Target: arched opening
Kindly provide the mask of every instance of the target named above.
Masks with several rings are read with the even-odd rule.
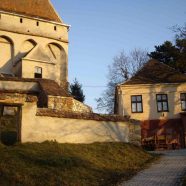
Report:
[[[49,43],[47,46],[47,52],[51,59],[52,62],[53,60],[56,64],[57,70],[60,70],[58,71],[59,77],[57,81],[61,83],[59,84],[65,88],[66,88],[67,83],[67,77],[68,73],[67,64],[67,56],[65,51],[62,46],[56,43]]]
[[[13,64],[13,60],[12,62],[14,55],[14,46],[12,40],[6,36],[0,36],[0,73],[3,74],[12,74]]]
[[[30,52],[37,44],[35,41],[30,39],[31,40],[28,40],[24,41],[24,42],[21,47],[20,52],[23,56],[24,55]]]
[[[21,61],[21,59],[25,57],[37,44],[34,40],[27,40],[23,42],[20,48],[19,53],[15,56],[15,60],[16,62]]]
[[[30,39],[29,40],[25,40],[21,45],[19,51],[14,58],[14,68],[13,68],[15,76],[22,77],[22,67],[20,62],[21,62],[23,58],[29,54],[35,47],[37,44],[34,40]]]
[[[54,43],[51,43],[47,45],[47,49],[49,54],[49,56],[55,60],[59,60],[61,57],[63,48],[59,45]]]

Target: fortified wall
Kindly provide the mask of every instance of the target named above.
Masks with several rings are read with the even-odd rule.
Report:
[[[15,116],[15,121],[16,126],[15,130],[17,141],[24,142],[42,142],[48,140],[54,140],[61,143],[82,143],[105,142],[111,142],[115,141],[126,142],[132,141],[133,137],[131,139],[131,132],[134,134],[132,126],[128,119],[121,116],[111,115],[102,115],[93,113],[90,107],[85,105],[69,96],[64,94],[63,90],[55,82],[47,80],[19,79],[15,78],[10,80],[6,78],[1,78],[0,85],[1,92],[0,97],[1,119],[7,115],[7,111],[12,113],[9,115]],[[53,89],[48,88],[52,85]],[[14,85],[17,89],[13,89]],[[55,95],[53,91],[53,90],[55,90]]]
[[[42,142],[46,140],[55,140],[61,143],[86,143],[110,141],[117,141],[128,142],[131,138],[131,131],[134,131],[130,127],[129,119],[123,117],[106,115],[101,115],[93,113],[90,107],[74,99],[68,92],[68,34],[70,26],[65,24],[57,13],[49,0],[26,0],[28,1],[18,0],[14,1],[10,0],[0,0],[0,49],[1,53],[0,58],[0,136],[1,142],[6,142],[9,137],[12,141],[25,142]]]

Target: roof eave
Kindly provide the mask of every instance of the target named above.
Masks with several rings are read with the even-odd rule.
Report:
[[[125,87],[140,86],[149,86],[158,85],[156,86],[161,85],[177,85],[186,83],[186,82],[179,82],[177,83],[145,83],[141,84],[143,83],[137,84],[119,84],[116,86],[121,87]]]
[[[0,14],[1,13],[9,15],[12,15],[24,18],[38,20],[36,21],[48,22],[52,24],[63,26],[67,27],[68,29],[72,26],[67,24],[60,22],[62,23],[55,21],[51,20],[42,18],[40,17],[34,17],[23,14],[19,14],[14,12],[10,12],[2,10],[0,10]]]

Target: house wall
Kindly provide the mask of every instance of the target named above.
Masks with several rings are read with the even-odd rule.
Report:
[[[25,103],[22,109],[22,116],[21,139],[22,142],[42,142],[46,140],[55,140],[61,143],[90,143],[97,142],[116,141],[129,142],[129,128],[127,122],[122,122],[100,121],[81,119],[76,119],[62,118],[42,116],[36,116],[36,103]]]
[[[28,71],[33,71],[34,61],[32,66],[28,64],[26,68],[25,66],[23,71],[18,68],[22,65],[15,66],[15,62],[16,63],[22,59],[25,53],[30,49],[38,47],[46,54],[48,54],[51,59],[51,61],[55,61],[56,65],[55,70],[56,80],[59,84],[64,85],[68,80],[68,27],[64,25],[53,22],[23,17],[18,15],[8,14],[0,12],[1,17],[0,20],[0,43],[1,41],[0,49],[4,51],[0,58],[2,62],[0,68],[0,72],[9,74],[13,74],[16,76],[20,76],[21,73],[23,73],[25,77],[31,77],[30,73],[28,73],[28,76],[26,75]],[[59,58],[55,59],[50,56],[48,47],[50,43],[60,49],[61,53]],[[49,79],[53,79],[54,77],[53,73],[50,73],[47,75]],[[44,67],[43,72],[45,74],[47,73],[48,69]],[[45,61],[43,61],[43,66],[46,66],[50,68],[47,64],[44,65]],[[53,30],[55,25],[57,30]],[[19,22],[22,17],[22,23]],[[39,22],[39,26],[37,26],[37,22]],[[26,41],[32,41],[30,43]],[[55,50],[54,46],[52,50]],[[53,69],[49,70],[53,72]],[[2,46],[2,41],[4,43]],[[30,44],[33,43],[33,46]]]
[[[185,148],[186,146],[186,117],[185,113],[183,113],[181,114],[181,118],[183,125],[183,130],[185,143]]]
[[[164,120],[169,119],[180,118],[181,107],[180,94],[186,92],[186,83],[181,83],[183,84],[167,84],[145,85],[124,85],[119,87],[118,90],[118,113],[121,115],[127,115],[131,117],[132,119],[143,120],[149,120],[160,119]],[[169,112],[157,112],[156,94],[167,94],[168,98]],[[131,110],[131,96],[134,95],[142,95],[143,105],[143,113],[132,113]]]

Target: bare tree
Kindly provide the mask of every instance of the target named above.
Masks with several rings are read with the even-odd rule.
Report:
[[[144,63],[146,63],[149,59],[148,54],[147,56],[147,51],[145,50],[139,49],[141,48],[137,49],[136,48],[132,51],[131,51],[130,55],[131,59],[131,67],[132,65],[131,76],[132,76],[140,69],[143,67]]]
[[[186,21],[183,26],[176,25],[172,27],[171,28],[172,31],[175,32],[176,36],[175,34],[176,39],[186,39]]]
[[[146,50],[139,49],[135,49],[131,51],[129,55],[126,55],[124,51],[120,52],[120,54],[119,55],[114,57],[113,59],[113,63],[112,64],[108,66],[108,77],[107,75],[108,80],[107,87],[100,98],[96,99],[97,103],[97,109],[102,112],[111,113],[115,112],[114,111],[115,90],[116,85],[124,82],[127,80],[137,72],[148,60],[149,59]]]

